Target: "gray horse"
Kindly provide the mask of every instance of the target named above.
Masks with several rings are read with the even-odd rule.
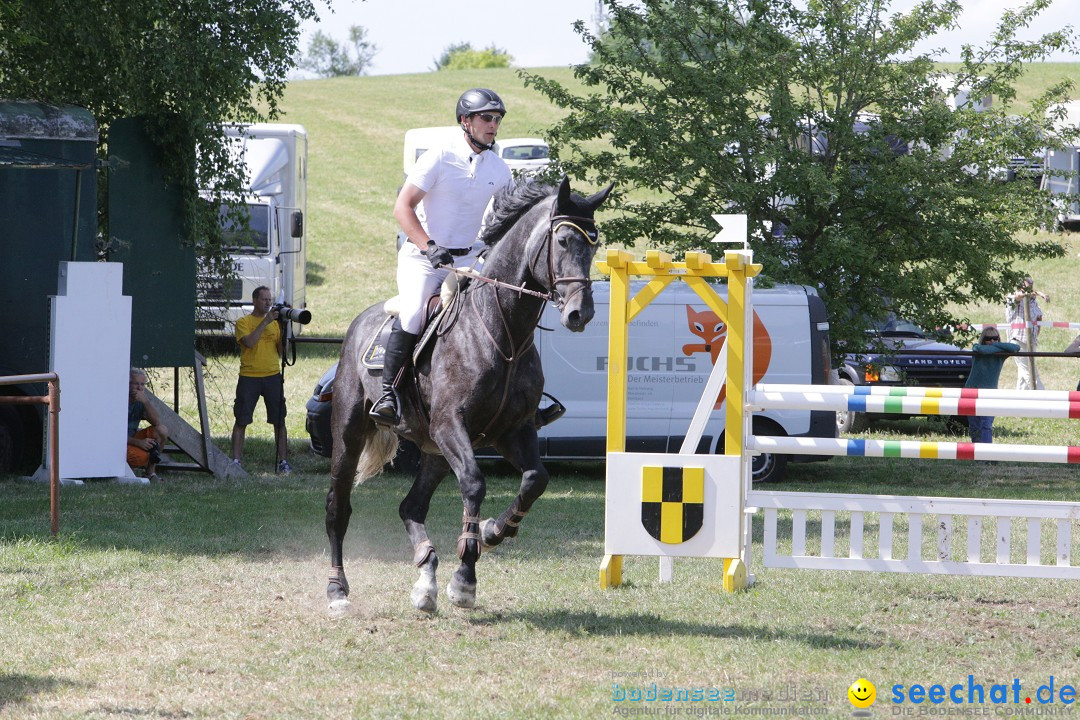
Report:
[[[333,457],[326,506],[326,528],[330,544],[332,568],[327,591],[332,610],[348,606],[349,587],[344,570],[342,545],[352,511],[350,499],[353,486],[375,475],[395,456],[399,435],[412,441],[423,451],[417,477],[398,510],[414,549],[413,561],[421,573],[410,595],[416,609],[433,613],[437,606],[437,555],[424,526],[431,498],[449,469],[457,476],[464,506],[461,532],[456,550],[461,562],[447,586],[447,596],[455,606],[470,608],[476,604],[476,563],[481,551],[517,534],[519,524],[549,482],[539,456],[536,415],[544,383],[539,354],[533,345],[534,332],[545,303],[550,300],[560,309],[562,325],[579,333],[594,316],[590,272],[599,241],[593,214],[611,190],[611,185],[587,199],[573,192],[566,177],[558,187],[527,181],[512,185],[497,195],[483,240],[489,247],[480,277],[469,280],[442,319],[432,348],[421,353],[410,374],[398,387],[402,421],[396,428],[383,428],[371,421],[367,413],[381,392],[381,372],[364,369],[358,360],[387,316],[381,303],[367,309],[353,321],[343,343],[332,408]],[[492,446],[523,474],[518,496],[497,519],[480,520],[480,510],[486,492],[485,479],[474,456],[474,447]]]

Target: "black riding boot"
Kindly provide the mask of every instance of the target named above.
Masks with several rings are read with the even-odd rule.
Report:
[[[392,426],[397,425],[401,420],[399,406],[395,386],[398,376],[409,360],[417,341],[417,335],[403,330],[396,320],[384,351],[382,383],[383,394],[371,409],[369,415],[377,423]]]

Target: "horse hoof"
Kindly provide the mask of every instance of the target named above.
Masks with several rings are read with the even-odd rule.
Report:
[[[504,538],[497,534],[495,520],[492,518],[488,518],[481,523],[480,530],[481,542],[483,550],[488,550],[500,544]]]
[[[422,612],[430,614],[437,610],[437,586],[435,582],[422,577],[415,583],[411,592],[411,602],[416,609]]]
[[[447,595],[451,603],[457,607],[469,609],[474,608],[476,603],[476,584],[472,583],[468,584],[459,582],[454,578],[449,583],[447,587]]]
[[[341,599],[336,599],[329,603],[328,611],[335,613],[341,613],[346,611],[351,606],[351,602],[346,598],[339,598]]]

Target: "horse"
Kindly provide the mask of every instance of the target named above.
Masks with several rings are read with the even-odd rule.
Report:
[[[544,383],[539,354],[533,344],[534,332],[547,301],[559,308],[561,323],[571,331],[581,332],[594,315],[590,270],[599,242],[594,215],[614,184],[587,198],[573,192],[565,176],[557,187],[532,180],[515,182],[496,194],[489,220],[480,238],[487,246],[481,271],[468,281],[443,314],[432,347],[415,356],[410,379],[398,384],[401,423],[391,429],[373,422],[367,413],[381,394],[381,372],[363,368],[358,360],[387,316],[382,303],[371,306],[353,320],[343,342],[332,404],[331,422],[333,445],[330,488],[326,500],[326,528],[331,550],[331,573],[326,591],[332,611],[348,607],[349,586],[344,569],[342,548],[352,509],[351,494],[353,487],[378,474],[396,454],[399,436],[415,442],[422,454],[414,482],[399,508],[420,576],[411,590],[411,604],[426,614],[436,612],[438,556],[424,525],[432,496],[450,469],[457,476],[463,505],[462,530],[455,547],[461,563],[446,586],[447,597],[456,607],[473,608],[476,601],[476,564],[481,552],[515,536],[524,517],[546,488],[548,475],[540,460],[536,418]],[[518,495],[497,518],[479,519],[487,485],[473,451],[478,447],[493,447],[522,474]]]

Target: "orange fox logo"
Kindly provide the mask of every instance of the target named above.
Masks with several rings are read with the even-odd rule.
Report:
[[[716,313],[710,310],[698,311],[688,304],[686,310],[689,330],[704,341],[703,343],[692,343],[684,345],[682,349],[684,355],[689,356],[698,353],[709,353],[714,366],[718,358],[721,347],[726,337],[726,323],[718,317]],[[754,352],[752,382],[756,384],[763,378],[770,364],[772,348],[771,338],[759,316],[755,310],[753,314]],[[714,408],[718,409],[725,399],[726,385],[720,389]]]

